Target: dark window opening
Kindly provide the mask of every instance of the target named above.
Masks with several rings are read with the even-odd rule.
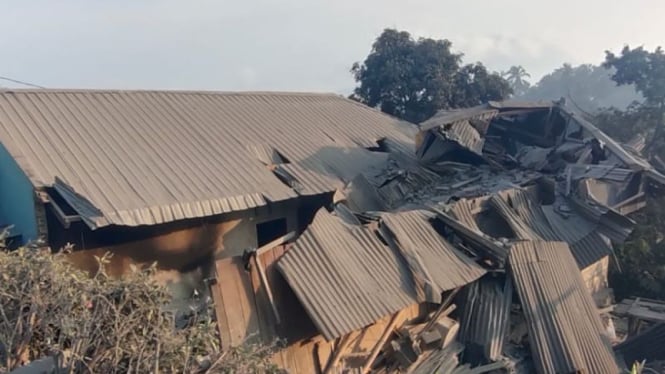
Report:
[[[274,220],[268,221],[256,225],[257,235],[257,242],[259,248],[287,234],[287,223],[286,218],[282,218]]]

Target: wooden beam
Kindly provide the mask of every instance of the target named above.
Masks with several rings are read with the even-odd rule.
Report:
[[[345,352],[352,340],[351,338],[354,332],[352,332],[341,338],[340,342],[336,348],[323,374],[332,374],[334,369],[342,358],[344,352]]]
[[[263,265],[259,257],[255,254],[253,257],[256,268],[259,274],[267,296],[271,306],[276,319],[277,324],[281,324],[281,321],[277,307],[274,300],[270,285],[268,282]]]
[[[369,372],[373,363],[388,339],[391,335],[396,326],[399,322],[403,313],[403,310],[395,314],[391,319],[389,323],[381,336],[373,348],[370,354],[365,363],[361,369],[361,374],[365,374]]]
[[[432,329],[433,326],[444,313],[450,314],[455,308],[449,308],[449,305],[452,301],[454,297],[461,289],[461,286],[451,291],[443,301],[435,313],[432,317],[427,324],[419,334],[418,336],[418,340],[421,340],[424,333]]]

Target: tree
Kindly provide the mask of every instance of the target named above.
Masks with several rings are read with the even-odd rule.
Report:
[[[620,55],[616,55],[610,51],[606,51],[606,58],[603,66],[607,68],[611,68],[615,69],[612,78],[618,85],[634,85],[637,90],[645,97],[645,106],[656,109],[658,114],[658,123],[655,128],[653,135],[645,150],[645,154],[650,154],[654,145],[661,140],[663,128],[663,121],[665,113],[665,54],[660,46],[653,51],[655,52],[650,52],[641,47],[633,49],[626,45],[622,50]]]
[[[414,40],[408,32],[387,28],[375,41],[369,54],[363,63],[354,63],[351,70],[358,85],[354,91],[353,98],[370,106],[379,108],[384,112],[415,123],[421,122],[432,116],[438,110],[479,104],[484,101],[502,99],[511,93],[508,83],[496,73],[491,73],[481,64],[473,64],[462,67],[462,55],[451,52],[452,43],[447,40],[437,40],[426,38]]]
[[[513,92],[513,96],[520,96],[524,95],[531,86],[529,82],[524,79],[526,77],[530,77],[530,76],[523,67],[518,65],[510,67],[508,71],[502,73],[502,77],[507,80]]]
[[[615,248],[616,256],[621,269],[613,269],[610,273],[610,283],[618,299],[634,296],[658,299],[665,299],[665,243],[663,235],[665,231],[665,197],[653,197],[649,202],[644,210],[638,213],[633,217],[636,221],[637,225],[634,231],[625,243]]]
[[[635,101],[643,100],[633,86],[626,86],[618,87],[611,77],[613,71],[602,66],[587,64],[576,66],[566,64],[546,75],[520,95],[516,93],[515,97],[524,100],[557,100],[564,97],[586,112],[595,113],[604,108],[615,107],[623,110]]]

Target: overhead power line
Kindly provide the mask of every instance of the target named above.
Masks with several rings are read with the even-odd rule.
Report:
[[[44,89],[45,87],[27,82],[22,81],[14,79],[8,77],[0,76],[0,79],[19,84],[33,87],[38,88]]]

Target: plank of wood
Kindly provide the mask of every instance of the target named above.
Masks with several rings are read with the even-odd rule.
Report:
[[[397,325],[401,319],[400,317],[402,313],[402,310],[393,316],[388,324],[385,329],[383,333],[375,345],[365,363],[361,369],[361,373],[365,374],[369,372],[374,361],[383,347]]]
[[[254,257],[251,260],[251,267],[250,276],[254,294],[254,299],[258,316],[259,326],[263,342],[267,343],[271,343],[277,335],[275,328],[275,321],[272,309],[263,289],[264,287],[255,262]]]
[[[343,356],[352,340],[351,337],[351,333],[341,338],[340,342],[336,348],[323,374],[331,374],[334,372],[335,368]]]
[[[225,343],[226,347],[234,346],[243,341],[246,330],[245,323],[242,310],[239,306],[241,301],[240,300],[237,272],[232,258],[216,260],[217,276],[217,282],[223,303],[221,306],[226,316],[226,325],[228,328],[229,335],[228,339]]]
[[[213,284],[210,288],[211,294],[215,307],[216,316],[219,333],[222,349],[226,349],[227,345],[229,345],[231,340],[231,336],[227,317],[224,305],[224,300],[220,288],[219,284]]]
[[[281,322],[280,316],[276,305],[270,285],[266,276],[265,270],[259,256],[254,255],[254,262],[262,281],[263,288],[265,291],[274,314],[277,324],[280,324]]]
[[[238,288],[239,300],[239,305],[242,311],[245,330],[243,336],[243,341],[238,343],[242,343],[248,338],[253,341],[260,337],[260,331],[258,315],[254,298],[254,295],[249,273],[245,271],[242,259],[240,256],[234,258],[236,275],[236,283]]]

